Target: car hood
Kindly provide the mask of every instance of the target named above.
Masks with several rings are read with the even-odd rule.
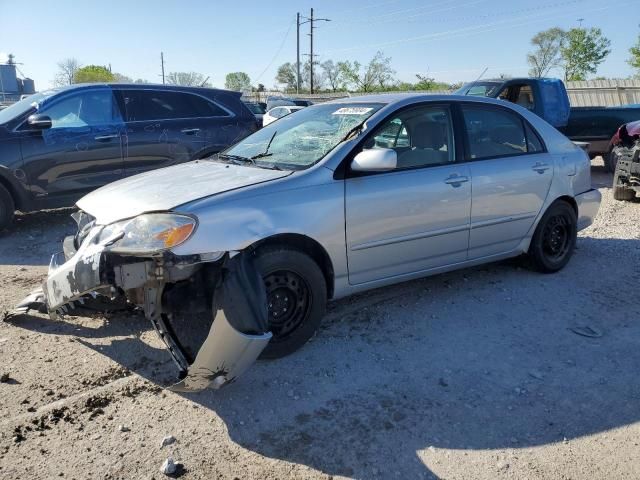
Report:
[[[96,218],[97,224],[107,224],[120,220],[133,217],[146,212],[171,210],[180,205],[209,196],[288,176],[293,172],[264,169],[246,166],[219,163],[208,160],[198,160],[145,173],[111,183],[88,194],[76,203],[79,208]]]

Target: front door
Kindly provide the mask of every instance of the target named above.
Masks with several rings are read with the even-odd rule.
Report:
[[[420,106],[399,112],[370,134],[364,143],[364,148],[393,148],[398,154],[398,167],[392,171],[355,176],[347,179],[345,186],[345,201],[347,252],[350,284],[359,284],[409,274],[464,261],[467,257],[471,201],[470,174],[468,165],[457,163],[450,107],[446,106]]]
[[[469,104],[461,107],[466,129],[473,191],[471,217],[471,229],[469,243],[469,258],[474,259],[509,252],[515,249],[531,228],[547,197],[553,174],[553,159],[545,150],[538,136],[524,119],[513,111],[495,106]]]
[[[120,139],[123,124],[120,112],[110,89],[105,87],[82,89],[54,99],[39,110],[38,114],[49,116],[52,122],[52,127],[44,130],[32,130],[26,122],[20,129],[21,145],[25,171],[32,192],[36,200],[41,199],[52,205],[59,199],[69,197],[78,198],[84,193],[121,178],[123,173],[123,162]]]

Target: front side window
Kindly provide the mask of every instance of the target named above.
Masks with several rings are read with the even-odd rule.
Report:
[[[364,149],[377,148],[391,148],[397,152],[397,168],[406,168],[426,166],[444,165],[455,161],[454,140],[450,110],[446,107],[426,106],[409,109],[393,116],[373,132],[369,139],[364,144]]]
[[[112,93],[110,89],[100,89],[98,90],[88,90],[69,95],[54,103],[49,106],[44,106],[38,113],[51,117],[52,128],[70,128],[105,125],[121,122],[121,116]]]
[[[221,154],[220,158],[236,159],[240,161],[250,159],[260,167],[298,170],[307,168],[319,161],[384,105],[377,103],[326,103],[305,108],[293,115],[288,115],[247,137]]]
[[[190,93],[173,91],[153,90],[124,90],[122,94],[127,116],[127,121],[153,121],[177,119],[212,117],[225,116],[229,115],[225,110],[202,97]]]
[[[464,105],[462,110],[468,138],[469,152],[470,159],[477,159],[526,154],[528,152],[523,122],[519,116],[504,109],[481,106],[470,106]]]

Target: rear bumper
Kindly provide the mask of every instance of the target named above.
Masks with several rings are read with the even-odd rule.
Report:
[[[592,224],[597,214],[601,201],[601,193],[596,189],[591,189],[575,197],[578,209],[578,213],[577,230],[583,230]]]

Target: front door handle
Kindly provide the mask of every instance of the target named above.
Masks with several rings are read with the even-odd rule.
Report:
[[[445,183],[453,186],[454,187],[459,187],[462,183],[467,182],[469,181],[468,177],[455,174],[453,174],[443,181],[445,182]]]
[[[103,142],[110,141],[110,140],[118,138],[120,136],[117,134],[110,134],[108,135],[101,135],[94,137],[95,140],[101,142]]]
[[[542,174],[547,170],[551,168],[548,164],[543,163],[539,162],[535,162],[537,163],[532,166],[532,169],[540,174]]]
[[[198,128],[187,128],[181,130],[182,133],[188,135],[192,135],[196,134],[201,130]]]

